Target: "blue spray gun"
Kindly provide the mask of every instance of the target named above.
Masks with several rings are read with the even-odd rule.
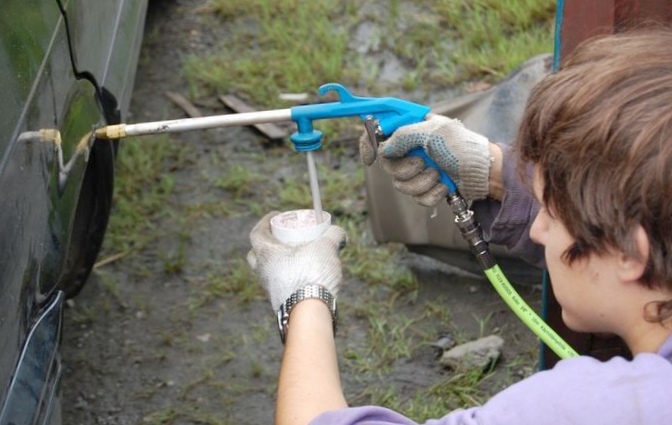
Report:
[[[292,108],[292,120],[298,124],[298,131],[292,135],[291,139],[298,151],[318,149],[321,145],[321,132],[312,130],[312,121],[320,119],[326,119],[355,116],[359,116],[364,124],[375,154],[378,143],[388,137],[401,126],[422,122],[431,109],[426,106],[395,98],[370,98],[355,96],[350,93],[342,85],[334,83],[322,85],[318,90],[319,95],[323,96],[330,91],[335,91],[339,96],[341,102],[300,106]],[[456,192],[457,188],[451,178],[437,166],[431,158],[421,148],[417,148],[408,154],[422,157],[429,166],[439,171],[441,180],[448,188],[450,193]]]
[[[396,98],[375,98],[354,96],[340,84],[330,83],[319,87],[318,92],[321,97],[334,90],[340,98],[338,102],[303,105],[287,109],[193,118],[133,124],[119,124],[96,129],[92,136],[103,139],[117,139],[130,136],[176,132],[231,126],[240,126],[274,122],[293,121],[297,124],[297,131],[290,136],[296,150],[307,154],[313,200],[317,219],[322,216],[314,161],[311,153],[322,146],[322,133],[314,129],[312,121],[359,116],[364,124],[373,152],[377,152],[378,144],[402,126],[423,121],[430,111],[429,107]],[[490,252],[479,225],[454,182],[427,154],[422,148],[416,148],[407,154],[422,158],[428,167],[434,168],[439,172],[440,180],[448,189],[447,201],[455,217],[455,222],[495,289],[514,312],[539,338],[561,358],[573,357],[578,354],[526,304],[506,278]]]
[[[373,152],[377,152],[378,143],[390,136],[398,127],[423,121],[430,111],[429,107],[396,98],[371,98],[354,96],[341,85],[332,83],[323,85],[317,90],[321,97],[330,91],[335,91],[339,96],[340,102],[328,103],[300,106],[291,109],[291,119],[297,123],[299,130],[290,136],[298,152],[308,152],[318,149],[321,145],[322,132],[314,130],[312,124],[314,120],[359,116],[364,123]],[[456,185],[452,180],[427,154],[422,148],[414,148],[408,155],[421,157],[428,166],[438,171],[440,180],[448,189],[448,202],[455,216],[455,222],[485,271],[495,265],[480,228],[466,202],[460,195]]]
[[[401,126],[422,122],[430,111],[429,107],[396,98],[387,97],[381,98],[361,97],[353,95],[343,85],[331,83],[320,86],[317,93],[323,98],[330,91],[336,92],[340,101],[336,102],[298,106],[291,109],[291,119],[297,123],[297,132],[293,133],[290,137],[297,151],[307,153],[308,165],[314,206],[317,216],[321,216],[321,208],[317,186],[313,160],[310,152],[321,147],[322,133],[313,129],[313,121],[317,120],[359,116],[364,124],[373,153],[377,154],[378,143],[388,137]],[[441,181],[448,187],[451,194],[456,194],[457,188],[452,179],[435,164],[422,148],[416,148],[408,154],[422,157],[428,165],[438,170],[441,176]]]

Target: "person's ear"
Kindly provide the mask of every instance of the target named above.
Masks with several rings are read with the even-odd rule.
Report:
[[[633,233],[633,237],[638,256],[634,256],[623,253],[620,253],[618,264],[618,274],[622,281],[635,281],[639,280],[646,270],[649,258],[649,239],[645,231],[641,225],[637,225],[637,226]]]

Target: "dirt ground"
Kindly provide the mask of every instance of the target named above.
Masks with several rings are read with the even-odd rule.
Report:
[[[248,232],[260,216],[254,213],[226,217],[214,214],[188,215],[190,205],[222,194],[213,190],[211,177],[221,167],[264,150],[261,136],[249,128],[233,128],[225,130],[185,133],[171,137],[171,142],[188,144],[192,160],[174,172],[175,189],[164,214],[154,227],[158,237],[149,248],[95,270],[84,290],[66,312],[64,338],[65,377],[63,383],[64,423],[70,425],[190,424],[272,424],[275,384],[282,349],[268,301],[258,297],[244,302],[232,295],[211,294],[206,303],[198,296],[210,290],[208,284],[228,262],[242,260],[249,248]],[[425,329],[429,339],[439,339],[444,329],[458,329],[466,339],[474,339],[483,334],[498,333],[505,338],[504,360],[497,368],[507,375],[491,382],[492,391],[533,371],[536,360],[536,340],[510,312],[484,279],[460,277],[434,261],[409,255],[406,259],[421,283],[416,298],[398,306],[398,315],[420,310],[430,301],[442,303],[449,312],[451,323],[429,323]],[[156,0],[151,2],[132,110],[134,122],[184,116],[181,110],[166,100],[165,91],[185,92],[185,83],[178,70],[185,52],[210,49],[225,30],[201,21],[203,16],[193,12],[203,0]],[[380,401],[370,395],[372,386],[395,388],[401,399],[414,397],[418,390],[441,381],[451,374],[436,362],[434,347],[427,345],[415,349],[380,376],[363,377],[345,361],[340,367],[348,400],[354,405]],[[344,306],[337,343],[343,357],[364,344],[371,321]],[[364,282],[352,281],[346,284],[340,303],[356,305],[359,293],[367,293],[374,299],[385,300],[385,290],[367,287]],[[166,273],[166,264],[179,253],[183,264],[179,273]],[[284,157],[270,158],[258,166],[263,173],[267,167],[280,167]],[[520,289],[538,307],[539,289],[527,287]],[[358,167],[354,152],[346,159]],[[202,109],[204,113],[223,113],[219,110]]]

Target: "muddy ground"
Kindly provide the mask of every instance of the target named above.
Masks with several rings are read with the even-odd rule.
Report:
[[[258,212],[228,216],[221,214],[193,214],[193,204],[228,195],[213,187],[212,179],[224,166],[246,161],[250,153],[264,152],[264,138],[248,127],[204,132],[185,133],[171,137],[170,142],[189,145],[189,159],[173,171],[175,188],[163,215],[153,224],[156,237],[150,247],[96,269],[86,287],[67,310],[64,343],[65,377],[63,383],[64,423],[70,425],[196,424],[259,424],[272,423],[276,377],[282,350],[268,302],[259,296],[243,300],[235,294],[215,291],[213,283],[227,265],[244,257],[249,248],[248,232],[260,216]],[[491,392],[530,373],[536,362],[536,340],[513,316],[484,279],[462,277],[430,260],[408,255],[404,258],[420,280],[420,288],[412,299],[399,303],[395,310],[400,315],[417,315],[430,301],[445,306],[451,323],[431,322],[424,326],[425,340],[439,339],[445,329],[458,330],[462,339],[472,339],[495,332],[506,338],[500,378],[488,381]],[[180,74],[180,62],[188,51],[207,51],[225,31],[200,20],[204,17],[193,11],[204,2],[197,0],[151,1],[132,108],[132,122],[181,117],[184,112],[166,99],[165,91],[185,93],[185,82]],[[341,366],[347,399],[354,405],[379,401],[371,389],[382,386],[396,390],[398,400],[412,399],[417,392],[451,376],[436,360],[434,346],[421,344],[382,373],[363,375],[352,364],[353,353],[365,344],[372,321],[357,311],[361,293],[368,299],[386,303],[385,288],[369,288],[364,281],[349,280],[341,298],[343,315],[337,343],[345,360]],[[262,172],[276,173],[288,155],[269,155],[266,163],[254,165]],[[526,287],[520,290],[535,304],[540,295],[536,288]],[[349,167],[359,166],[353,148],[342,161]],[[213,98],[213,110],[202,106],[203,113],[223,113]]]

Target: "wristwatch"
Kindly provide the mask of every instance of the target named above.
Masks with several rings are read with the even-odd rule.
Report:
[[[285,343],[288,328],[289,316],[293,308],[301,301],[308,299],[321,299],[329,308],[331,313],[333,330],[334,334],[336,333],[337,323],[337,310],[335,297],[323,286],[314,284],[309,284],[299,289],[295,292],[282,304],[277,312],[278,327],[282,343]]]

